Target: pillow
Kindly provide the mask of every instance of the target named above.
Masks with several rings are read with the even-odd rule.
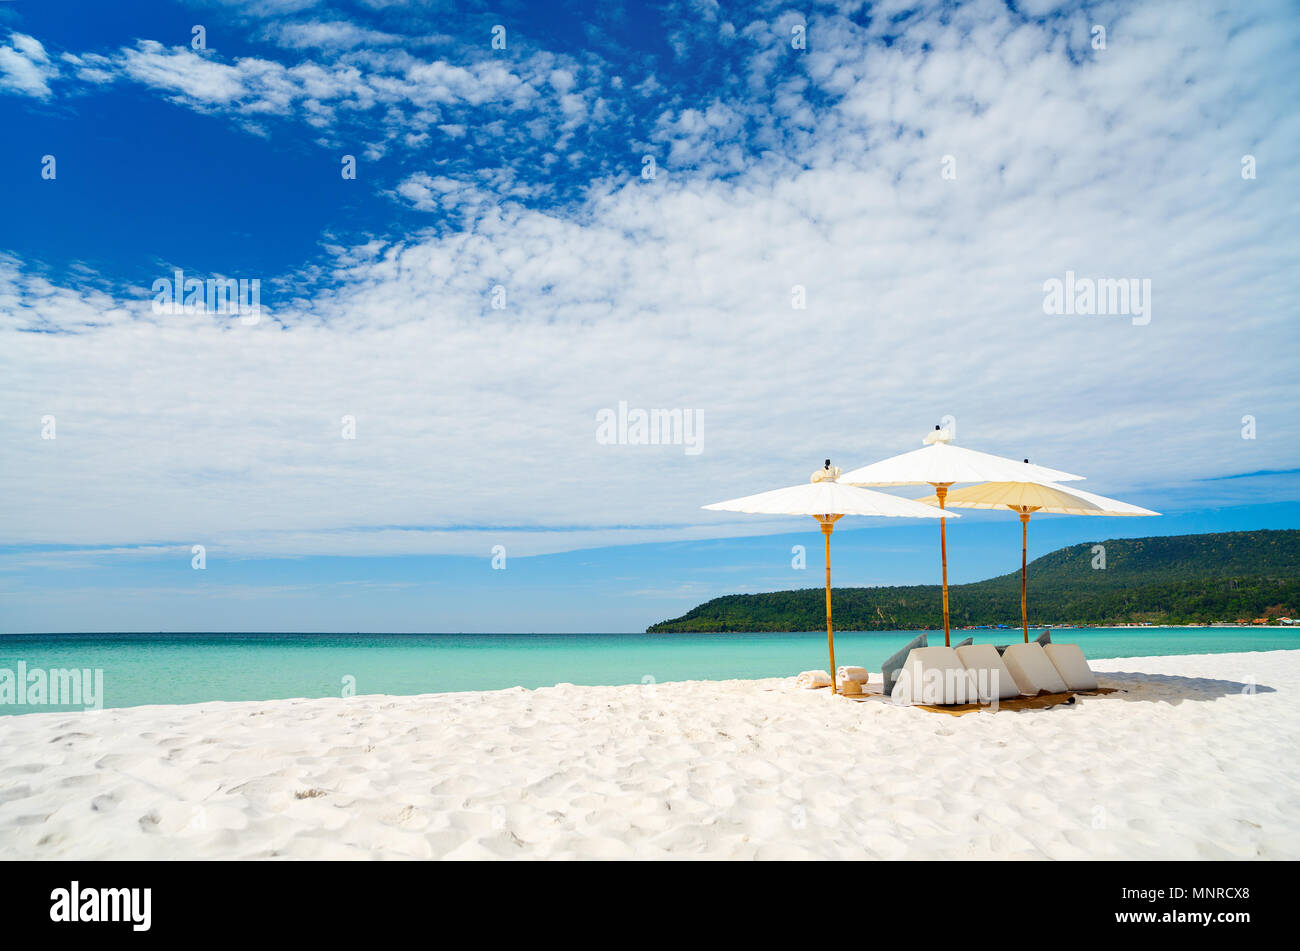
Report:
[[[827,672],[819,670],[802,671],[797,677],[795,681],[797,687],[812,689],[829,686],[831,685],[831,677]]]
[[[1044,690],[1051,693],[1063,692],[1067,690],[1066,684],[1045,652],[1044,648],[1035,642],[1010,645],[1003,654],[1002,660],[1014,679],[1021,693],[1033,696]]]
[[[882,671],[884,682],[884,691],[887,696],[891,694],[899,673],[908,655],[913,649],[927,647],[927,635],[922,633],[882,663]]]
[[[1070,690],[1095,690],[1098,686],[1097,678],[1088,665],[1081,649],[1077,644],[1049,644],[1044,647],[1045,653]]]
[[[993,645],[981,644],[956,647],[956,653],[966,669],[975,675],[975,682],[980,702],[989,703],[995,700],[1008,699],[1019,696],[1020,688]]]
[[[911,651],[898,676],[891,698],[897,703],[942,705],[970,703],[976,701],[975,678],[964,666],[953,648],[944,646],[918,648]]]
[[[1051,642],[1051,634],[1050,630],[1046,630],[1036,639],[1036,643],[1045,646]]]
[[[952,645],[955,649],[960,648],[965,646],[969,646],[973,644],[973,637],[967,637],[962,641],[956,644]]]

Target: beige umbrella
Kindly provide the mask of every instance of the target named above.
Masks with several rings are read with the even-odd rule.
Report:
[[[962,508],[991,509],[1007,508],[1018,513],[1022,524],[1022,582],[1021,599],[1024,640],[1028,643],[1027,604],[1027,528],[1031,514],[1035,512],[1058,514],[1116,516],[1155,516],[1161,514],[1128,503],[1050,482],[989,482],[946,493],[947,504]],[[942,505],[941,497],[937,494],[918,500],[926,504]]]
[[[842,482],[862,486],[893,486],[930,484],[935,489],[940,509],[944,508],[951,486],[958,483],[1009,482],[1056,482],[1080,480],[1081,476],[1009,459],[952,445],[952,433],[938,427],[924,438],[924,448],[895,456],[851,471],[842,476]],[[946,521],[941,519],[942,609],[945,645],[950,644],[950,631],[946,551]]]
[[[826,567],[826,617],[832,694],[836,691],[831,595],[830,538],[835,522],[845,515],[928,518],[939,518],[941,514],[930,506],[899,497],[839,483],[840,469],[826,460],[824,468],[813,472],[809,483],[703,506],[705,509],[759,514],[810,515],[819,521],[825,541]]]

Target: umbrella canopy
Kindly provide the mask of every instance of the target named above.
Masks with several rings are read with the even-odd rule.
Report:
[[[904,498],[832,481],[819,481],[770,491],[704,506],[708,510],[733,511],[754,514],[810,515],[846,515],[935,518],[941,517],[933,507]]]
[[[952,437],[947,431],[938,428],[925,437],[925,447],[849,471],[841,476],[841,482],[859,486],[946,485],[995,481],[1021,481],[1058,482],[1080,480],[1084,477],[1026,462],[1022,462],[952,445]]]
[[[1028,640],[1027,607],[1027,530],[1030,517],[1035,512],[1058,514],[1112,516],[1156,516],[1160,513],[1082,490],[1049,482],[1024,482],[1005,481],[985,483],[948,492],[946,503],[957,507],[981,509],[1008,509],[1019,514],[1022,525],[1022,626],[1026,644]],[[926,504],[941,505],[941,497],[937,494],[918,500]]]
[[[928,518],[941,518],[940,512],[927,505],[883,493],[838,483],[840,469],[826,460],[825,466],[812,474],[809,483],[775,490],[703,506],[708,510],[733,511],[754,514],[804,515],[816,518],[821,526],[825,542],[826,568],[826,617],[832,693],[836,693],[831,595],[830,538],[835,522],[844,515]]]
[[[1113,516],[1154,516],[1160,513],[1073,487],[1046,482],[989,482],[984,484],[948,491],[946,504],[962,508],[983,509],[996,509],[1009,508],[1016,511],[1039,512],[1057,514]],[[937,494],[918,500],[924,504],[938,505]]]
[[[928,484],[935,488],[941,511],[951,485],[959,483],[1039,481],[1052,482],[1079,480],[1084,477],[1041,466],[1009,459],[952,445],[952,433],[938,426],[922,440],[925,447],[852,470],[842,476],[842,481],[853,485],[892,486]],[[946,520],[941,520],[942,609],[945,645],[950,644],[949,602],[946,557]]]

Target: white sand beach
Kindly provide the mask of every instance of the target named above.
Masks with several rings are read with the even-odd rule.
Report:
[[[1096,660],[1102,683],[1122,691],[1044,710],[949,716],[795,689],[788,679],[601,687],[570,686],[406,697],[387,696],[141,707],[82,714],[48,713],[0,718],[0,858],[936,858],[1300,858],[1300,651]]]

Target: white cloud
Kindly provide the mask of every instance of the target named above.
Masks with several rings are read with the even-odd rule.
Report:
[[[9,90],[16,93],[42,99],[50,97],[51,93],[49,82],[58,75],[58,69],[52,63],[42,44],[34,38],[14,31],[8,38],[8,46],[0,46],[0,90]]]
[[[273,23],[265,29],[264,35],[285,49],[353,49],[357,47],[393,47],[397,45],[422,45],[451,43],[451,38],[437,35],[419,36],[405,36],[379,30],[371,30],[342,19],[330,19],[326,22],[319,19],[308,19],[304,21]]]
[[[212,5],[231,8],[245,14],[261,17],[276,17],[308,10],[319,5],[320,0],[206,0]]]
[[[83,82],[93,85],[104,85],[114,82],[116,77],[113,70],[113,63],[108,57],[98,54],[88,53],[80,55],[65,53],[59,58],[74,67],[74,75]]]
[[[361,27],[348,21],[304,21],[274,24],[267,32],[280,46],[293,49],[348,49],[363,45],[374,46],[401,44],[404,40],[401,36]]]
[[[408,203],[417,210],[455,212],[464,215],[483,215],[487,208],[511,200],[534,199],[546,194],[551,186],[544,184],[529,184],[520,180],[514,169],[504,168],[479,169],[472,179],[459,179],[443,175],[433,176],[423,172],[412,174],[402,181],[394,191],[394,195]]]
[[[166,48],[157,41],[141,41],[137,48],[122,51],[120,63],[122,71],[131,79],[187,101],[199,104],[225,104],[245,97],[250,91],[249,76],[238,67],[207,58],[188,48]],[[266,70],[256,70],[263,77]]]
[[[837,18],[810,19],[810,52],[797,71],[756,66],[770,81],[762,97],[664,109],[659,142],[698,171],[664,170],[653,182],[597,180],[575,208],[546,211],[510,199],[546,185],[522,167],[451,176],[433,169],[404,178],[395,195],[418,208],[465,215],[463,226],[335,250],[329,282],[258,325],[149,315],[147,297],[56,284],[15,260],[0,265],[0,519],[11,542],[109,544],[193,541],[244,553],[483,551],[500,538],[527,551],[771,529],[773,524],[699,512],[701,503],[799,481],[827,455],[846,467],[909,449],[946,413],[957,417],[959,442],[1089,475],[1088,488],[1162,508],[1163,489],[1196,494],[1198,478],[1300,465],[1296,382],[1294,168],[1300,128],[1289,109],[1295,24],[1225,9],[1214,19],[1183,19],[1174,6],[1117,17],[1106,55],[1072,63],[1061,45],[1070,24],[1022,25],[1003,13],[918,25],[909,40],[863,53],[861,28]],[[367,89],[375,102],[439,102],[520,92],[518,75],[395,60],[388,80],[338,67],[278,71],[241,61],[180,80],[174,51],[142,48],[149,83],[198,103],[283,103],[310,86],[322,104]],[[1153,320],[1044,315],[1042,283],[1065,273],[1153,280]],[[704,452],[596,443],[595,415],[625,399],[632,407],[700,409]],[[1243,182],[1238,160],[1255,152],[1268,173]],[[742,125],[768,146],[760,158],[737,144]],[[1239,438],[1244,413],[1260,420],[1257,440]],[[40,418],[57,416],[58,440],[40,439]],[[341,439],[341,416],[356,416],[357,439]],[[940,177],[942,156],[955,156],[957,180]],[[807,289],[807,310],[790,307],[794,285]],[[506,309],[491,308],[494,286],[506,289]]]
[[[454,180],[443,176],[435,178],[425,173],[418,173],[409,177],[396,188],[397,194],[418,210],[427,211],[441,210],[458,204],[454,197],[463,187]]]
[[[224,58],[219,52],[167,46],[148,38],[110,54],[61,54],[77,79],[94,87],[125,80],[149,88],[180,105],[210,114],[227,115],[254,134],[265,135],[264,120],[300,118],[324,133],[338,134],[341,120],[363,127],[361,134],[381,134],[368,153],[377,158],[394,142],[415,150],[427,144],[422,132],[437,124],[454,137],[463,135],[468,125],[458,120],[462,114],[476,113],[481,128],[490,128],[490,118],[527,110],[556,128],[571,129],[588,116],[584,95],[596,99],[595,92],[558,94],[552,84],[557,58],[550,54],[535,54],[513,68],[487,58],[461,63],[418,57],[399,49],[380,50],[368,32],[341,22],[280,26],[280,35],[295,46],[337,47],[327,63],[310,59],[287,65],[276,60],[257,57]],[[42,78],[57,74],[53,67],[32,61],[17,50],[0,48],[0,69],[6,69],[9,84],[32,95],[51,95]],[[554,103],[555,119],[546,119],[546,103]],[[511,129],[516,141],[522,133],[522,123]]]
[[[12,47],[29,60],[40,63],[47,63],[49,58],[40,42],[31,36],[15,32],[10,35],[10,42]]]
[[[272,121],[304,121],[321,133],[318,140],[325,147],[360,138],[368,143],[367,155],[377,159],[395,146],[417,151],[429,143],[424,134],[435,125],[456,139],[474,130],[477,142],[514,155],[543,141],[558,151],[570,150],[572,134],[593,121],[604,127],[627,120],[628,110],[620,107],[613,81],[606,87],[599,59],[588,53],[585,63],[542,50],[507,58],[494,55],[486,45],[459,44],[439,34],[400,35],[366,28],[344,20],[270,21],[259,33],[304,58],[292,63],[261,56],[229,57],[219,50],[197,50],[146,39],[110,52],[63,52],[57,58],[68,66],[68,94],[95,92],[117,81],[138,84],[185,108],[230,118],[236,125],[262,137],[270,135]],[[43,98],[53,96],[47,80],[59,74],[39,42],[25,36],[0,49],[0,86]],[[429,46],[448,48],[443,55],[415,54],[410,51]]]

